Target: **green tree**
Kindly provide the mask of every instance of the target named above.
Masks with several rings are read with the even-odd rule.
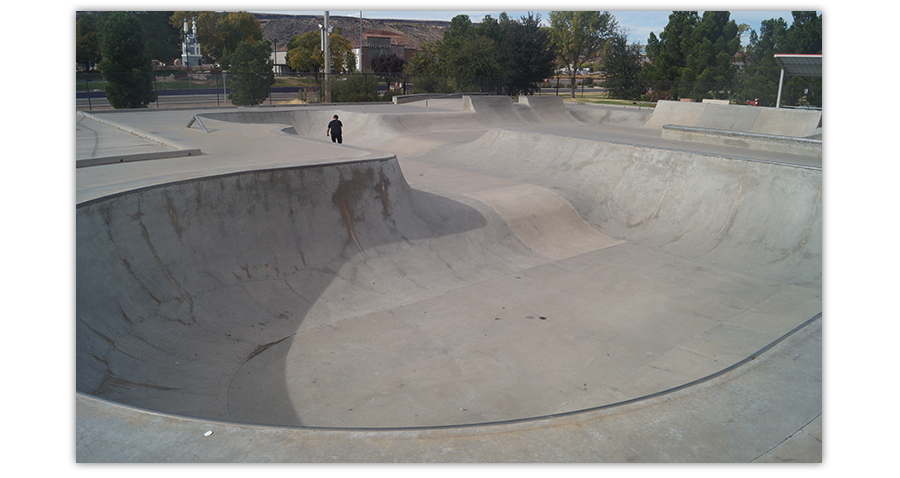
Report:
[[[236,50],[239,44],[243,42],[252,43],[264,40],[260,22],[251,13],[244,11],[228,13],[220,17],[218,24],[217,35],[218,42],[212,46],[214,57],[223,69],[230,69],[231,56]]]
[[[586,63],[598,55],[617,29],[617,23],[613,15],[608,12],[586,11],[551,11],[550,16],[550,24],[551,39],[559,61],[568,69],[571,83],[571,96],[575,98],[576,82],[576,72]]]
[[[83,12],[77,14],[76,27],[76,62],[82,65],[85,71],[89,70],[92,64],[100,62],[102,58],[100,40],[101,32],[98,18],[92,14]]]
[[[534,92],[541,81],[552,73],[553,56],[548,33],[540,27],[540,16],[530,13],[519,21],[511,20],[504,11],[497,20],[487,15],[479,25],[473,25],[467,15],[461,14],[453,18],[449,27],[439,41],[423,45],[422,50],[412,57],[403,71],[414,76],[413,81],[417,91],[436,92],[471,91],[494,87],[496,78],[500,81],[499,87],[508,95]]]
[[[706,11],[691,36],[692,47],[689,51],[687,69],[682,73],[681,81],[694,82],[694,87],[687,94],[699,100],[706,96],[723,99],[728,98],[736,69],[734,65],[734,57],[740,47],[740,32],[736,22],[730,19],[730,13],[722,11]]]
[[[241,41],[230,56],[232,63],[228,75],[232,77],[231,90],[229,97],[234,105],[256,105],[262,103],[269,95],[271,85],[275,82],[273,69],[274,65],[271,56],[271,43],[267,40],[253,42]]]
[[[197,40],[201,46],[201,54],[218,62],[226,70],[230,65],[229,57],[236,49],[240,42],[245,41],[251,43],[264,39],[261,25],[254,15],[245,11],[219,13],[208,11],[176,11],[170,18],[170,24],[183,31],[183,21],[187,19],[189,31],[193,28],[193,18],[197,20]]]
[[[641,45],[637,43],[628,44],[625,32],[619,31],[611,37],[599,68],[604,72],[605,78],[601,83],[602,87],[606,88],[610,97],[615,98],[637,100],[645,93],[640,77],[642,68]]]
[[[646,49],[648,63],[642,68],[642,76],[656,91],[668,91],[674,89],[674,83],[680,76],[682,72],[687,66],[687,50],[684,46],[689,44],[690,36],[699,21],[698,12],[690,11],[676,11],[669,15],[669,21],[658,39],[651,31]]]
[[[98,65],[106,81],[106,95],[113,108],[130,108],[145,107],[151,102],[156,100],[156,93],[153,89],[150,59],[146,52],[146,44],[141,23],[135,16],[127,12],[112,12],[104,25],[101,49],[103,59]]]
[[[321,49],[321,35],[319,31],[313,30],[301,36],[294,36],[288,41],[286,59],[288,66],[297,71],[312,72],[318,72],[324,70],[324,54]],[[356,59],[352,51],[352,46],[348,40],[341,35],[337,29],[329,35],[329,47],[331,54],[332,71],[336,73],[343,72],[352,72],[355,68]]]
[[[337,102],[368,102],[379,101],[379,96],[376,87],[376,81],[367,75],[350,75],[344,78],[338,79],[332,82],[332,101]]]
[[[541,82],[553,74],[554,53],[551,47],[550,35],[547,30],[540,26],[541,15],[529,12],[526,16],[522,16],[519,21],[514,21],[508,18],[504,12],[500,16],[500,34],[499,49],[502,54],[500,59],[503,88],[504,92],[509,95],[530,94],[539,91]]]
[[[174,59],[179,58],[181,54],[181,39],[180,30],[172,26],[169,21],[174,12],[151,11],[143,11],[135,13],[142,25],[147,45],[148,56],[153,59],[167,63],[171,63]]]
[[[727,12],[705,11],[702,18],[695,12],[678,11],[671,14],[667,25],[658,40],[652,32],[647,47],[647,56],[650,63],[643,68],[643,75],[656,90],[673,90],[674,97],[693,97],[700,100],[703,96],[727,97],[729,85],[733,82],[735,72],[734,57],[740,47],[740,29]]]
[[[775,54],[822,54],[822,16],[814,12],[792,11],[793,23],[789,26],[782,18],[763,20],[759,33],[751,31],[749,44],[746,49],[746,57],[747,63],[742,76],[742,94],[748,99],[759,98],[761,105],[775,106],[781,69],[774,57]],[[786,79],[782,99],[783,103],[796,105],[803,104],[821,106],[822,98],[822,78],[791,77]]]
[[[381,55],[374,57],[370,60],[370,66],[373,72],[383,75],[390,74],[402,73],[404,67],[406,62],[397,56],[395,52],[388,55]]]
[[[445,77],[441,76],[439,64],[437,57],[437,43],[427,42],[422,45],[417,53],[408,61],[404,67],[404,73],[409,76],[415,92],[422,93],[450,93],[452,90]]]
[[[759,35],[755,30],[751,31],[749,43],[745,50],[746,54],[746,64],[743,72],[741,85],[742,99],[759,99],[762,106],[774,106],[777,93],[777,86],[781,69],[774,57],[774,53],[785,53],[779,50],[786,47],[788,26],[782,18],[762,20]]]

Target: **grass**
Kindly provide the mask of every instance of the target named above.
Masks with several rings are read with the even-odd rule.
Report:
[[[157,79],[154,86],[159,90],[193,89],[206,88],[219,88],[223,87],[222,78],[217,79],[212,75],[203,80],[193,78],[189,80],[186,78],[166,81],[162,81],[163,78],[167,78],[171,75],[167,73],[166,75],[157,75]],[[85,92],[89,87],[91,91],[105,91],[106,82],[103,80],[103,76],[99,74],[94,75],[92,74],[86,86],[83,76],[76,80],[76,92]],[[283,77],[276,77],[273,87],[304,87],[317,86],[315,79],[309,78]],[[226,77],[225,81],[230,85],[230,78]]]
[[[567,89],[565,91],[561,88],[558,95],[562,98],[564,102],[599,104],[623,106],[651,106],[652,104],[646,101],[641,101],[617,99],[608,98],[607,93],[587,90],[583,92],[580,89],[576,90],[576,94],[574,98],[571,97],[571,90]]]

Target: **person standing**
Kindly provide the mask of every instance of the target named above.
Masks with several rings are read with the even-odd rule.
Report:
[[[342,122],[338,119],[338,115],[335,114],[332,121],[329,122],[328,127],[326,131],[326,136],[331,135],[332,141],[342,145]]]

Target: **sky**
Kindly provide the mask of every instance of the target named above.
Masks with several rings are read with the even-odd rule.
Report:
[[[460,8],[453,10],[432,10],[420,11],[398,10],[362,10],[363,18],[449,21],[458,14],[467,14],[474,23],[479,23],[487,14],[496,19],[504,11],[514,20],[528,14],[527,10],[498,9],[492,10],[484,10]],[[629,42],[638,42],[646,45],[651,31],[658,37],[668,23],[668,17],[673,10],[618,10],[608,9],[620,26],[627,31]],[[739,24],[745,23],[758,32],[762,21],[782,17],[789,26],[793,18],[790,11],[738,10],[731,10],[725,4],[721,10],[730,10],[731,18]],[[261,13],[276,13],[300,15],[323,15],[323,11],[267,10],[250,10]],[[329,10],[329,16],[344,16],[359,17],[361,10]],[[549,10],[531,10],[540,15],[543,23],[549,25]],[[749,30],[742,38],[742,44],[746,46],[749,40]],[[522,4],[516,4],[516,8],[521,8]]]

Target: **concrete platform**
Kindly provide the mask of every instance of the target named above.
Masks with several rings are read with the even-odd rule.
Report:
[[[642,110],[566,108],[551,99],[472,98],[389,105],[122,112],[102,115],[125,130],[142,131],[200,155],[84,167],[76,170],[76,425],[78,462],[158,461],[337,462],[822,462],[822,379],[821,344],[822,237],[821,158],[666,140]],[[78,149],[105,156],[119,154],[100,128],[76,130]],[[344,145],[333,144],[323,134],[332,113],[345,123]],[[196,115],[208,130],[186,126]]]

